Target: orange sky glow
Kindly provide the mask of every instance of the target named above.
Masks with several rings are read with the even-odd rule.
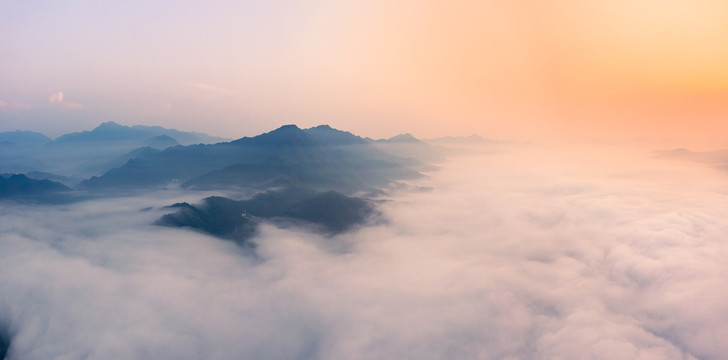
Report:
[[[717,1],[617,1],[465,2],[423,8],[418,3],[380,12],[395,13],[376,35],[377,53],[393,59],[389,70],[397,74],[393,80],[410,87],[401,92],[413,97],[413,108],[423,103],[422,112],[439,117],[454,111],[482,133],[494,132],[504,136],[516,133],[533,137],[576,139],[602,138],[671,140],[715,145],[726,140],[728,103],[728,3]],[[405,14],[410,14],[412,20],[397,23]],[[443,126],[431,125],[431,132]]]
[[[112,9],[78,1],[55,5],[58,9],[45,12],[31,4],[5,4],[0,10],[7,18],[0,27],[5,35],[0,43],[11,55],[0,62],[0,118],[41,127],[40,119],[58,115],[84,129],[106,119],[130,124],[141,122],[231,136],[251,135],[290,122],[305,127],[325,123],[377,139],[408,131],[422,138],[478,133],[485,137],[548,142],[606,140],[623,141],[644,140],[667,146],[687,146],[707,149],[727,146],[728,136],[728,2],[713,0],[584,0],[382,1],[315,1],[305,4],[224,3],[204,8],[183,2],[173,9],[163,3],[117,5]],[[42,110],[36,103],[59,91],[79,106]],[[60,20],[74,18],[73,24]]]

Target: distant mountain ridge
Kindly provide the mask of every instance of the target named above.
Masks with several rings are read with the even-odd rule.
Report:
[[[355,135],[324,125],[302,130],[295,125],[285,125],[275,130],[252,137],[245,137],[231,142],[208,145],[176,146],[153,154],[147,154],[131,160],[123,166],[111,170],[99,177],[93,177],[81,183],[81,187],[87,189],[100,189],[112,187],[128,187],[137,188],[161,186],[172,181],[179,181],[185,187],[204,189],[235,187],[267,188],[273,186],[293,185],[345,192],[364,191],[383,186],[396,180],[420,177],[419,173],[409,167],[412,161],[380,150],[370,142]]]
[[[22,174],[14,174],[6,176],[0,176],[0,198],[18,198],[42,200],[50,194],[67,191],[71,191],[72,189],[60,183],[48,180],[40,180],[32,179]]]
[[[146,147],[161,149],[182,144],[215,143],[229,140],[196,132],[186,132],[154,126],[126,126],[111,122],[104,122],[92,130],[65,134],[53,140],[40,133],[25,131],[17,131],[0,133],[0,172],[24,173],[33,171],[56,174],[70,178],[78,179],[100,174],[111,169],[105,166],[116,159],[139,148]]]
[[[55,144],[62,144],[71,142],[116,141],[147,141],[150,139],[162,136],[172,139],[181,144],[186,145],[202,143],[213,143],[226,141],[230,140],[195,132],[184,132],[173,129],[168,129],[157,126],[147,126],[141,125],[127,126],[121,125],[112,121],[102,123],[97,127],[92,130],[65,134],[52,141]]]
[[[248,193],[291,187],[307,188],[313,191],[334,191],[344,194],[382,194],[385,188],[399,181],[423,176],[419,171],[436,169],[429,163],[443,159],[441,150],[420,140],[409,134],[403,134],[381,141],[376,141],[324,125],[302,129],[292,123],[258,135],[221,143],[182,145],[174,136],[176,130],[144,126],[125,126],[112,122],[106,122],[91,130],[64,135],[53,141],[41,134],[21,132],[5,134],[6,138],[24,138],[43,145],[28,147],[38,151],[0,151],[0,173],[25,173],[29,180],[45,180],[60,181],[79,190],[94,190],[74,193],[77,199],[160,189],[170,185],[192,190],[221,190]],[[78,174],[93,174],[83,181]],[[14,149],[17,145],[7,145]]]
[[[17,138],[25,138],[43,144],[35,147],[40,155],[36,168],[25,171],[28,175],[16,174],[0,177],[0,196],[17,201],[57,203],[111,196],[127,196],[172,186],[190,190],[209,190],[240,194],[258,194],[248,199],[239,201],[219,196],[205,198],[199,205],[180,203],[171,206],[175,211],[161,217],[155,224],[195,229],[220,238],[232,240],[241,245],[254,247],[251,238],[261,222],[271,222],[280,226],[304,226],[322,233],[332,235],[347,231],[367,221],[375,212],[372,201],[359,197],[362,193],[374,197],[385,193],[386,188],[400,186],[399,181],[424,176],[418,171],[434,169],[427,162],[440,157],[438,148],[405,133],[383,141],[375,141],[324,125],[303,129],[291,124],[255,136],[211,144],[194,143],[185,145],[177,133],[156,127],[126,126],[107,121],[93,130],[64,135],[53,141],[34,134],[12,134]],[[69,168],[75,173],[101,173],[79,182],[63,175]],[[77,185],[74,190],[49,178]],[[6,153],[0,153],[1,164]],[[21,164],[27,159],[15,158]],[[17,155],[34,154],[28,151]]]
[[[388,139],[383,139],[377,140],[377,142],[390,143],[421,143],[422,141],[416,138],[412,135],[409,133],[403,133],[405,134],[400,134],[392,137]]]
[[[42,134],[37,132],[16,130],[17,131],[5,132],[0,133],[0,143],[10,144],[14,144],[20,146],[31,146],[42,145],[51,142],[52,140],[46,136]]]

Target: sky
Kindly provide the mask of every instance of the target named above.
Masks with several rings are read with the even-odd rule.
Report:
[[[307,127],[324,123],[376,139],[406,132],[422,138],[476,133],[491,138],[552,142],[647,142],[661,146],[684,146],[705,151],[727,146],[728,120],[728,2],[717,0],[604,0],[358,1],[220,1],[204,5],[191,1],[142,1],[104,2],[75,0],[67,1],[2,1],[0,10],[0,132],[18,129],[39,131],[51,136],[96,127],[101,121],[162,126],[234,138],[257,134],[291,122]]]

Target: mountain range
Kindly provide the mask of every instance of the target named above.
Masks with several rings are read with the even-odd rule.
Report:
[[[0,173],[15,173],[40,172],[65,177],[68,185],[74,185],[84,178],[101,174],[119,165],[113,161],[126,156],[124,163],[132,157],[131,152],[141,147],[147,147],[160,150],[172,146],[205,143],[214,143],[229,140],[195,132],[186,132],[154,126],[125,126],[112,122],[105,122],[92,130],[66,134],[52,140],[41,133],[26,131],[16,131],[0,133]]]
[[[72,189],[58,182],[47,180],[42,180],[32,179],[23,174],[4,174],[0,176],[0,199],[9,199],[25,201],[42,202],[62,202],[67,197],[62,194],[72,192]]]
[[[301,129],[294,125],[286,125],[270,132],[253,137],[245,137],[234,141],[215,144],[171,147],[158,152],[148,152],[130,160],[124,165],[111,170],[102,175],[81,182],[79,189],[159,188],[176,182],[184,188],[202,190],[237,188],[265,189],[283,186],[299,186],[322,190],[332,190],[348,193],[359,191],[373,191],[397,180],[417,178],[422,175],[411,167],[422,163],[414,159],[402,157],[383,151],[371,142],[353,134],[323,125],[307,129]]]
[[[413,179],[423,176],[420,171],[433,169],[432,163],[444,159],[443,149],[423,142],[406,133],[389,139],[375,141],[324,125],[303,129],[295,125],[287,125],[256,136],[227,141],[197,133],[185,133],[158,127],[128,126],[107,122],[90,131],[68,134],[52,140],[41,134],[29,132],[0,133],[0,146],[14,150],[0,154],[0,173],[8,173],[0,178],[0,198],[22,201],[45,202],[81,201],[85,199],[108,196],[119,196],[174,187],[189,191],[210,190],[236,194],[258,194],[246,200],[235,200],[219,196],[202,199],[200,204],[177,203],[168,208],[174,211],[156,220],[157,225],[188,228],[245,245],[251,245],[249,238],[254,235],[258,224],[265,221],[281,225],[304,224],[326,234],[337,234],[365,222],[375,212],[372,201],[358,196],[370,194],[381,194],[384,189],[406,179]],[[24,174],[12,174],[12,168],[22,168]],[[84,180],[77,179],[84,174],[95,174]]]

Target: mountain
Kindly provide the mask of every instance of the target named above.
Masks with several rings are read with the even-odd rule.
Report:
[[[51,139],[40,133],[29,131],[24,131],[16,130],[18,131],[6,132],[0,133],[0,144],[7,146],[11,144],[19,146],[36,146],[45,144],[50,142]]]
[[[36,156],[37,150],[52,140],[40,133],[28,131],[13,131],[0,133],[0,173],[24,173],[28,171],[39,170],[43,169],[49,164]]]
[[[158,136],[164,135],[174,139],[182,145],[199,144],[211,144],[228,141],[231,139],[208,135],[208,134],[197,132],[185,132],[174,129],[169,129],[158,126],[135,125],[131,127],[133,130],[137,130],[157,135]]]
[[[377,142],[388,143],[421,143],[423,142],[416,138],[412,135],[408,133],[403,133],[405,134],[400,134],[390,138],[389,139],[385,139],[377,140]]]
[[[213,143],[227,141],[228,139],[214,137],[204,134],[199,133],[183,132],[173,129],[167,129],[157,126],[146,126],[138,125],[129,127],[110,121],[101,124],[93,130],[73,133],[63,135],[53,141],[53,145],[103,142],[106,143],[124,143],[128,142],[135,143],[137,147],[146,145],[155,138],[162,136],[177,143],[186,145],[202,143]]]
[[[35,171],[31,171],[24,174],[31,179],[42,180],[49,180],[62,183],[65,185],[67,185],[74,182],[74,180],[67,178],[67,177],[50,173]]]
[[[431,145],[418,139],[409,133],[397,135],[388,139],[382,139],[374,141],[374,145],[379,149],[386,152],[408,158],[413,160],[409,165],[421,171],[429,171],[434,169],[430,164],[444,161],[447,153],[446,149],[437,146]]]
[[[232,144],[243,145],[250,145],[262,147],[284,147],[289,148],[294,147],[311,146],[316,145],[316,141],[304,131],[299,128],[295,125],[284,125],[277,129],[254,137],[246,137],[233,141]]]
[[[49,196],[55,193],[71,191],[70,188],[60,183],[48,180],[38,180],[32,179],[22,174],[16,174],[7,176],[0,176],[0,198],[9,198],[24,199],[43,200],[50,199]]]
[[[24,131],[0,133],[0,172],[26,173],[32,171],[58,174],[70,178],[86,178],[96,175],[100,175],[114,167],[122,166],[123,163],[108,167],[109,163],[139,148],[147,147],[161,150],[182,144],[214,143],[228,140],[194,132],[186,132],[154,126],[125,126],[112,122],[106,122],[91,130],[66,134],[52,141],[42,134]]]
[[[100,161],[91,163],[81,168],[85,173],[98,174],[102,174],[110,170],[124,165],[132,159],[157,153],[161,151],[157,148],[146,146],[144,147],[137,148],[127,153],[118,156],[105,162]]]
[[[11,338],[7,331],[2,331],[5,329],[1,329],[3,330],[0,330],[0,359],[6,359],[6,356],[11,344]]]
[[[97,127],[90,131],[85,131],[66,134],[59,137],[53,141],[54,145],[96,142],[111,142],[134,141],[143,141],[151,137],[155,136],[155,134],[146,133],[133,130],[129,127],[120,125],[114,122],[104,122]]]
[[[193,228],[218,237],[235,241],[240,244],[247,244],[247,240],[254,235],[257,225],[263,220],[275,221],[280,224],[287,222],[310,224],[328,234],[342,233],[367,220],[374,212],[372,205],[364,199],[348,197],[333,191],[319,192],[297,187],[292,187],[281,190],[269,191],[258,194],[247,200],[237,201],[222,197],[207,197],[202,204],[196,206],[185,203],[180,203],[170,206],[178,211],[163,216],[155,223],[164,226]]]
[[[246,137],[231,142],[206,145],[176,146],[157,153],[140,156],[117,168],[110,170],[101,176],[89,178],[79,186],[86,189],[158,187],[177,180],[185,187],[197,189],[213,189],[243,187],[265,189],[274,186],[304,186],[322,190],[334,190],[347,193],[384,186],[396,180],[419,177],[419,173],[409,167],[412,161],[377,149],[372,143],[350,133],[323,126],[303,130],[294,125],[286,125],[270,132],[253,137]]]
[[[43,170],[53,166],[49,163],[38,158],[35,153],[31,151],[27,151],[23,148],[15,144],[9,145],[0,144],[0,173],[25,173],[30,171]]]
[[[158,149],[163,149],[168,147],[180,145],[178,141],[171,137],[167,135],[161,135],[145,140],[145,146]]]
[[[304,130],[308,135],[316,141],[332,145],[363,145],[368,143],[368,141],[360,137],[349,132],[339,130],[332,128],[328,125],[321,125]]]

